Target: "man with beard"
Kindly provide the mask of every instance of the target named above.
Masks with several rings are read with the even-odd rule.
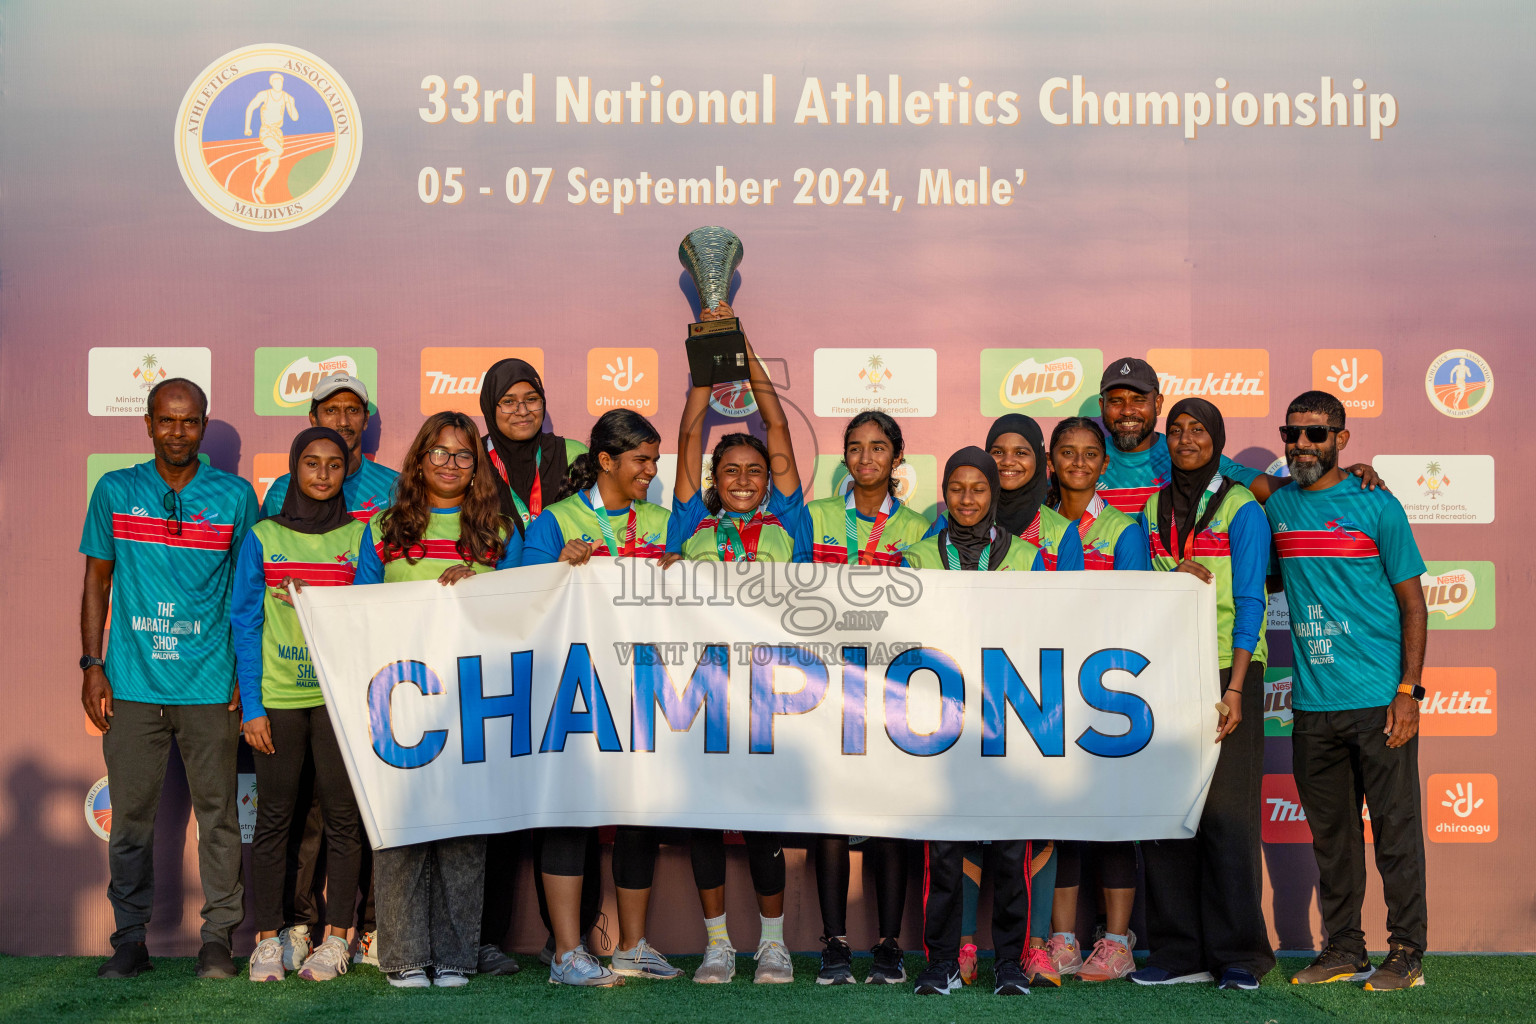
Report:
[[[342,371],[323,376],[313,390],[309,423],[338,432],[348,446],[347,475],[342,485],[346,511],[354,518],[365,523],[392,503],[397,472],[364,457],[363,440],[369,421],[369,395],[365,383]],[[311,951],[311,930],[322,930],[325,871],[323,818],[317,798],[313,794],[313,764],[305,763],[297,804],[309,810],[297,819],[289,850],[289,877],[285,897],[285,914],[293,924],[280,930],[285,970],[298,971]],[[373,963],[374,916],[371,895],[371,851],[365,849],[359,879],[365,895],[358,923],[355,962]],[[262,503],[263,519],[279,515],[291,482],[287,473],[273,481]]]
[[[207,398],[200,386],[180,377],[158,383],[149,393],[145,423],[155,451],[153,460],[103,476],[92,493],[79,550],[87,557],[81,609],[83,704],[91,723],[103,733],[103,751],[111,786],[114,817],[109,845],[109,897],[114,913],[113,956],[98,969],[98,978],[129,978],[151,968],[144,937],[152,911],[155,819],[173,737],[183,760],[198,831],[199,868],[205,899],[197,973],[204,978],[233,978],[230,935],[243,919],[242,848],[237,811],[236,760],[240,718],[229,610],[236,553],[258,514],[254,493],[246,481],[199,462],[198,454],[207,420]],[[109,602],[115,619],[107,660],[101,657]]]
[[[335,430],[348,444],[348,468],[342,491],[347,510],[354,518],[365,523],[376,513],[391,505],[397,473],[364,457],[362,446],[369,419],[369,394],[362,381],[344,372],[337,372],[321,378],[314,389],[309,417],[310,424]],[[273,516],[280,511],[290,483],[289,474],[276,478],[269,488],[262,503],[263,518]]]
[[[1281,433],[1293,485],[1273,493],[1266,507],[1290,609],[1295,654],[1293,772],[1312,836],[1319,873],[1319,902],[1327,938],[1324,951],[1292,980],[1307,985],[1370,975],[1365,988],[1381,992],[1423,985],[1421,958],[1426,945],[1425,861],[1417,751],[1427,612],[1419,577],[1426,570],[1401,503],[1387,491],[1353,487],[1337,459],[1349,441],[1343,404],[1331,394],[1310,390],[1291,402]],[[1361,908],[1366,886],[1362,802],[1370,806],[1375,858],[1388,910],[1389,952],[1372,976],[1361,925]]]
[[[1110,506],[1135,517],[1146,527],[1143,511],[1149,498],[1172,480],[1169,450],[1156,428],[1164,401],[1157,373],[1145,360],[1130,357],[1113,360],[1102,373],[1099,400],[1102,421],[1112,445],[1109,461],[1101,479],[1099,494]],[[1291,482],[1286,477],[1266,476],[1223,455],[1220,459],[1219,475],[1248,487],[1258,501],[1264,503],[1275,490]],[[1362,488],[1374,489],[1382,485],[1371,466],[1359,463],[1346,471],[1360,477]]]

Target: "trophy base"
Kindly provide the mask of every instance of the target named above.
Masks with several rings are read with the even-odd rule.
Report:
[[[745,337],[738,318],[727,318],[690,324],[686,346],[690,371],[694,386],[710,386],[750,379],[751,372]]]

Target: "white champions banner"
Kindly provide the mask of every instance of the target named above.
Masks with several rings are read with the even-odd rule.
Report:
[[[637,559],[596,559],[581,569],[559,564],[484,574],[449,588],[432,581],[306,590],[295,601],[373,846],[381,848],[454,836],[541,827],[623,824],[950,839],[1148,839],[1192,836],[1216,762],[1214,702],[1219,698],[1214,589],[1187,574],[1138,572],[986,573],[763,563],[681,563],[665,571]]]

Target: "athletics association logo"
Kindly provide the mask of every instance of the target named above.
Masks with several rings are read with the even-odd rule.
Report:
[[[1474,352],[1463,349],[1454,349],[1438,355],[1430,365],[1425,378],[1426,393],[1432,405],[1443,414],[1455,418],[1466,418],[1476,415],[1486,407],[1494,389],[1494,375],[1488,363]]]
[[[358,105],[342,78],[325,62],[302,48],[264,43],[235,50],[214,61],[195,78],[181,103],[175,128],[175,151],[180,171],[190,191],[209,212],[234,226],[257,231],[283,231],[313,220],[334,205],[349,186],[359,163],[362,139]]]
[[[110,837],[112,813],[108,777],[103,776],[87,792],[84,803],[84,812],[86,821],[92,832],[104,841],[108,841]]]

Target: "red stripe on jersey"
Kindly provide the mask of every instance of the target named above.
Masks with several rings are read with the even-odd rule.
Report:
[[[1376,542],[1368,536],[1340,531],[1288,531],[1274,534],[1274,542],[1280,558],[1315,557],[1378,558],[1380,553]]]
[[[1055,553],[1048,551],[1041,552],[1043,566],[1046,570],[1055,571],[1057,568],[1058,557]]]
[[[1228,534],[1207,530],[1193,538],[1191,557],[1230,557],[1230,539]],[[1164,546],[1160,530],[1152,530],[1152,550],[1154,557],[1174,558]]]
[[[359,522],[368,523],[371,519],[379,510],[378,508],[363,508],[365,509],[349,510],[349,515]]]
[[[463,562],[457,547],[457,540],[449,539],[427,539],[412,546],[408,552],[396,551],[386,555],[383,542],[376,542],[375,547],[381,560],[386,563],[408,556],[418,561],[425,559],[436,559]]]
[[[666,554],[665,545],[645,543],[637,539],[632,549],[622,550],[620,555],[614,557],[622,557],[659,558]],[[599,556],[609,556],[609,551],[605,543],[598,543],[592,554]]]
[[[1036,515],[1030,524],[1020,536],[1025,540],[1029,542],[1036,547],[1040,547],[1041,514],[1038,510]]]
[[[267,561],[262,564],[266,585],[273,588],[282,588],[284,579],[290,577],[302,580],[308,586],[342,586],[351,584],[355,576],[355,563],[347,561],[318,563],[285,561],[279,562]]]
[[[179,534],[170,533],[167,528],[168,519],[120,513],[113,513],[113,539],[194,549],[228,551],[232,546],[233,526],[199,522],[182,521]]]
[[[1114,570],[1114,554],[1084,549],[1084,557],[1085,569],[1091,571]]]
[[[842,545],[833,545],[818,543],[813,545],[812,554],[812,561],[817,563],[847,565],[848,549]],[[889,566],[900,566],[903,557],[901,551],[888,551],[861,552],[861,556],[870,559],[870,564]]]
[[[1097,491],[1097,496],[1103,499],[1106,503],[1120,511],[1134,515],[1143,511],[1149,499],[1159,491],[1159,486],[1134,488],[1108,488]]]

